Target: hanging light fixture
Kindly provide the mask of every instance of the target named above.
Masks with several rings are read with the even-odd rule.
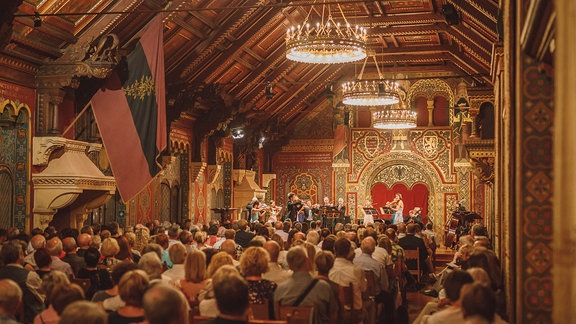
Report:
[[[366,58],[366,44],[367,38],[366,29],[358,26],[352,27],[347,20],[339,3],[337,6],[345,24],[335,22],[330,9],[330,5],[323,1],[320,21],[314,24],[310,22],[314,7],[312,6],[305,19],[301,25],[291,27],[287,30],[286,41],[286,57],[291,60],[304,63],[316,63],[321,64],[344,63],[357,61]]]
[[[392,130],[397,129],[409,129],[417,127],[417,112],[407,109],[404,104],[402,107],[397,106],[393,106],[377,111],[373,113],[373,128]]]
[[[364,71],[368,58],[366,58],[357,79],[351,82],[347,82],[342,85],[343,103],[347,105],[358,106],[380,106],[397,104],[399,101],[398,86],[396,82],[384,79],[374,55],[372,56],[376,65],[379,78],[378,80],[366,80],[362,79]]]

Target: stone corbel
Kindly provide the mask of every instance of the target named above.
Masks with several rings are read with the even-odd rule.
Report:
[[[56,150],[62,148],[66,145],[67,140],[65,138],[57,137],[35,137],[33,143],[33,166],[44,166],[48,164],[51,154]]]
[[[241,169],[235,169],[233,170],[232,171],[232,179],[236,185],[241,185],[243,181],[245,178],[247,170]]]
[[[262,188],[268,188],[272,180],[276,179],[277,177],[277,175],[275,174],[262,174]]]

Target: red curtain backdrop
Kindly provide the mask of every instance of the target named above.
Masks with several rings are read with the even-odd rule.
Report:
[[[428,206],[428,188],[423,184],[419,183],[414,185],[412,189],[407,188],[404,184],[395,184],[390,190],[384,183],[376,183],[371,190],[372,199],[375,206],[378,210],[385,205],[387,201],[392,201],[396,193],[400,193],[402,196],[404,204],[404,209],[403,214],[408,217],[408,211],[416,207],[420,207],[422,210],[423,223],[427,223]]]
[[[449,110],[447,98],[440,96],[434,98],[434,107],[433,118],[435,126],[449,126]]]

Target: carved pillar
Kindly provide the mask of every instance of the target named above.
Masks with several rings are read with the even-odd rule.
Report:
[[[46,135],[57,135],[61,132],[58,128],[58,118],[59,106],[62,102],[66,93],[62,88],[56,87],[52,88],[38,88],[38,104],[36,124],[36,134],[41,136]]]
[[[573,107],[576,100],[576,62],[573,55],[576,50],[576,40],[573,33],[576,28],[576,2],[556,0],[556,44],[554,76],[555,86],[555,109],[553,138],[554,142],[554,191],[553,244],[554,250],[553,257],[554,261],[553,282],[553,307],[552,322],[560,322],[576,317],[576,309],[574,305],[576,301],[576,255],[574,251],[576,244],[576,170],[574,166],[576,162],[576,128],[573,124],[576,120],[576,111]]]
[[[434,104],[434,100],[427,100],[428,119],[428,127],[430,127],[434,126],[433,116]]]

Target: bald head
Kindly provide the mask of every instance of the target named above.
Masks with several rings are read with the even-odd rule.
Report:
[[[265,242],[263,247],[268,253],[272,262],[276,263],[278,261],[278,257],[280,252],[280,246],[276,241],[270,240],[266,242]]]
[[[73,253],[75,252],[77,247],[75,239],[72,237],[67,237],[62,240],[62,243],[64,252],[69,253]]]
[[[38,234],[33,236],[30,242],[34,250],[38,250],[37,249],[46,247],[46,238],[42,235]]]
[[[406,233],[406,224],[402,223],[398,224],[398,233]]]
[[[228,253],[234,259],[236,259],[236,246],[235,242],[231,239],[227,239],[222,243],[220,248],[221,250],[222,251]]]
[[[49,252],[51,256],[59,256],[62,252],[63,249],[62,242],[58,237],[55,237],[47,241],[46,246],[46,247]]]
[[[90,234],[84,233],[83,233],[78,236],[78,239],[77,243],[79,248],[82,249],[87,249],[91,246],[92,242],[92,238]]]
[[[371,256],[374,251],[376,246],[376,241],[370,236],[363,239],[361,243],[361,249],[362,253],[369,254]]]

